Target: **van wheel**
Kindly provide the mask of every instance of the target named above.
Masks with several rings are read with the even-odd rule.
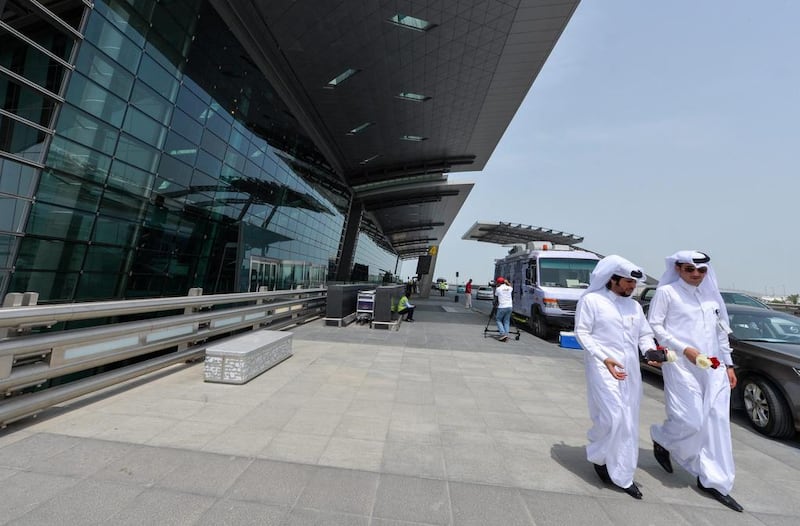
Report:
[[[768,436],[778,438],[786,438],[794,435],[793,420],[785,402],[779,392],[767,381],[759,377],[750,377],[743,380],[742,393],[745,409],[752,426],[759,432]]]
[[[539,312],[533,311],[531,318],[531,327],[534,333],[534,335],[544,340],[548,338],[550,333],[549,328],[543,316]]]

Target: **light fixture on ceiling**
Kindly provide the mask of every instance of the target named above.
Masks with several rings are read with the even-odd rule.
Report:
[[[423,102],[430,99],[432,97],[424,95],[411,92],[401,92],[396,95],[396,98],[403,100],[415,102]]]
[[[329,81],[324,87],[328,89],[332,89],[340,85],[354,75],[359,71],[358,69],[348,68],[343,72]]]
[[[435,25],[423,19],[401,14],[396,14],[388,19],[388,22],[403,28],[423,32],[432,29]]]
[[[380,154],[376,154],[359,162],[360,165],[365,165],[374,160],[380,157]]]
[[[351,136],[360,133],[366,129],[374,124],[373,122],[365,122],[361,124],[352,129],[347,132],[347,135]]]
[[[427,140],[427,137],[411,135],[405,135],[400,137],[402,141],[403,140],[413,142],[421,142]]]

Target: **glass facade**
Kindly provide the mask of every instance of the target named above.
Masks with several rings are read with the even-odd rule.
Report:
[[[1,4],[0,53],[0,293],[37,291],[42,303],[182,295],[192,287],[202,287],[205,294],[320,286],[332,279],[341,256],[344,229],[352,196],[242,48],[207,2],[199,0],[97,0],[91,8],[79,1],[45,2],[46,11],[24,0],[8,0]],[[354,276],[378,282],[386,271],[394,272],[396,257],[389,247],[373,240],[377,236],[360,233],[353,260]]]

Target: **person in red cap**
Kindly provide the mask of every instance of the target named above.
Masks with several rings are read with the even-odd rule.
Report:
[[[499,334],[499,340],[504,342],[508,340],[510,325],[510,320],[513,306],[512,299],[512,288],[503,277],[497,277],[495,281],[496,286],[494,294],[496,299],[497,309],[495,318]]]

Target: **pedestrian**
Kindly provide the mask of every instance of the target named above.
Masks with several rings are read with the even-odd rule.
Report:
[[[439,282],[439,286],[440,296],[444,297],[448,288],[448,286],[447,282],[443,280]]]
[[[413,317],[415,306],[414,304],[410,303],[409,298],[411,296],[411,292],[410,288],[407,288],[405,294],[401,296],[398,302],[397,309],[398,315],[402,318],[405,314],[405,321],[414,322]]]
[[[513,289],[503,277],[497,277],[495,281],[496,286],[494,292],[496,304],[496,312],[495,317],[499,335],[499,341],[505,342],[509,339],[510,321],[513,306],[512,297]]]
[[[649,308],[649,321],[660,344],[673,350],[679,356],[676,362],[662,365],[667,420],[660,425],[652,425],[651,430],[655,458],[668,473],[673,473],[671,458],[696,478],[698,488],[733,510],[741,512],[743,508],[731,495],[735,474],[730,427],[730,395],[737,382],[728,335],[730,331],[727,309],[719,291],[717,279],[707,254],[684,249],[666,258],[666,268]]]
[[[588,433],[587,458],[603,482],[616,485],[635,499],[641,499],[643,495],[633,479],[638,462],[639,440],[639,410],[642,393],[640,353],[657,348],[653,332],[648,324],[641,307],[631,296],[637,284],[644,276],[643,272],[628,260],[615,254],[602,259],[591,274],[589,286],[579,300],[576,312],[575,335],[585,352],[584,358],[589,414],[593,424]]]
[[[472,309],[472,279],[470,278],[467,282],[465,286],[465,292],[466,298],[465,309]]]

